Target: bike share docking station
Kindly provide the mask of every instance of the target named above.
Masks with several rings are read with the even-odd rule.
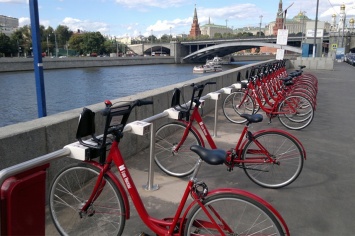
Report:
[[[49,164],[44,164],[44,165],[29,169],[21,173],[16,174],[9,177],[2,183],[1,188],[1,235],[45,235],[45,201],[46,179],[46,170],[49,166]]]
[[[128,132],[134,134],[142,136],[151,133],[150,140],[150,160],[149,165],[148,180],[147,184],[142,186],[144,190],[153,191],[158,190],[159,186],[157,184],[153,184],[154,176],[154,172],[153,170],[154,166],[155,144],[155,132],[153,123],[149,123],[144,121],[135,121],[126,125],[123,132]],[[83,161],[88,160],[93,157],[95,157],[97,153],[91,153],[90,148],[82,145],[78,141],[63,147],[70,150],[70,154],[69,157],[75,159]],[[93,141],[85,140],[86,143],[92,143],[93,145],[97,144]]]

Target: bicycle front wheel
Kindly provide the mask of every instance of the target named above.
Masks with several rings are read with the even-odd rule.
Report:
[[[230,94],[224,99],[224,100],[222,108],[224,116],[230,121],[233,123],[241,124],[246,122],[246,119],[242,118],[240,115],[245,113],[248,114],[253,114],[254,112],[254,102],[250,95],[247,94],[243,92],[234,92]]]
[[[243,166],[246,175],[254,182],[262,187],[273,188],[280,188],[288,185],[295,181],[302,171],[304,159],[304,154],[299,144],[291,137],[282,132],[276,131],[266,131],[258,134],[244,146],[242,154]],[[270,156],[275,162],[267,162]],[[260,147],[261,145],[264,150],[263,151]]]
[[[259,202],[246,196],[232,193],[221,193],[206,198],[202,203],[220,228],[219,231],[213,222],[199,205],[197,205],[192,209],[185,225],[185,230],[184,235],[221,235],[220,229],[225,235],[284,235],[281,225],[272,212]]]
[[[114,182],[108,177],[104,177],[96,199],[85,214],[79,212],[90,196],[93,190],[100,171],[90,164],[84,163],[80,163],[66,167],[55,177],[50,189],[49,202],[50,213],[55,226],[61,235],[121,235],[123,231],[125,223],[125,209],[122,197]]]
[[[298,130],[302,129],[306,127],[310,124],[313,119],[314,115],[314,109],[312,103],[306,98],[302,96],[297,95],[293,95],[285,98],[279,105],[278,110],[279,113],[278,118],[283,125],[288,128],[294,130]]]
[[[189,130],[188,134],[185,140],[178,150],[175,149],[179,143],[182,139],[184,133],[186,129],[186,125],[182,123],[177,122],[173,122],[164,125],[156,131],[155,150],[155,161],[161,170],[170,175],[178,177],[182,177],[186,176],[190,174],[194,171],[196,163],[199,158],[197,154],[191,151],[190,148],[193,145],[201,145],[201,142],[197,134],[193,130]]]

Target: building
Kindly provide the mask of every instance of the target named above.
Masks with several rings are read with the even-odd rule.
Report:
[[[265,28],[260,28],[259,26],[257,27],[249,26],[247,27],[243,27],[234,29],[233,33],[235,34],[244,33],[250,33],[254,35],[257,35],[260,31],[261,30],[262,34],[263,32],[265,36],[266,35]]]
[[[202,26],[201,27],[201,34],[203,35],[207,35],[211,38],[212,38],[216,35],[214,34],[222,34],[220,35],[229,34],[233,34],[233,29],[229,28],[226,26],[220,25],[216,25],[210,22],[210,18],[208,22],[208,23]]]
[[[332,20],[330,28],[331,33],[332,32],[354,32],[354,18],[349,19],[348,23],[347,25],[346,18],[345,6],[343,3],[340,7],[339,20],[337,23],[337,15],[335,14],[332,15]]]
[[[9,36],[19,27],[19,22],[18,18],[8,17],[9,16],[0,15],[0,31],[1,33],[5,33],[8,37]]]
[[[287,29],[289,34],[301,34],[305,35],[306,33],[306,28],[307,22],[314,22],[314,20],[307,17],[304,11],[300,11],[297,15],[290,19],[285,18],[287,19],[285,21],[279,17],[279,13],[278,13],[275,21],[269,23],[267,31],[269,32],[264,34],[267,35],[275,35],[276,37],[278,29],[282,29],[284,24],[284,28]],[[328,33],[331,29],[331,23],[327,22],[323,22],[324,24],[324,31]],[[283,3],[280,0],[281,4]]]
[[[199,26],[197,14],[196,5],[195,7],[193,21],[192,25],[191,26],[190,34],[189,35],[190,37],[195,38],[199,37],[201,35],[201,31]]]
[[[274,24],[272,25],[272,29],[273,35],[277,35],[278,29],[284,29],[284,22],[283,7],[282,0],[279,1],[278,9],[276,17],[276,20]],[[271,28],[271,25],[270,26]]]

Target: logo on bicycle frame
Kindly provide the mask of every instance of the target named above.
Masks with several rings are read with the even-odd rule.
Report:
[[[123,179],[126,185],[127,189],[130,189],[131,187],[131,185],[129,181],[129,177],[128,179],[125,169],[126,171],[126,167],[123,165],[119,166],[118,168]]]
[[[201,128],[201,129],[205,136],[209,136],[208,135],[206,128],[206,127],[203,122],[200,122],[199,124]]]

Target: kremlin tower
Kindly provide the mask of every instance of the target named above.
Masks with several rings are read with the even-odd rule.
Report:
[[[194,15],[193,19],[193,23],[192,23],[190,32],[189,36],[193,38],[196,38],[201,35],[201,31],[199,26],[197,14],[196,5],[195,6]]]
[[[279,5],[278,11],[277,13],[275,26],[273,28],[273,35],[277,35],[278,31],[278,29],[282,29],[284,24],[283,12],[282,5],[282,0],[280,0]]]

